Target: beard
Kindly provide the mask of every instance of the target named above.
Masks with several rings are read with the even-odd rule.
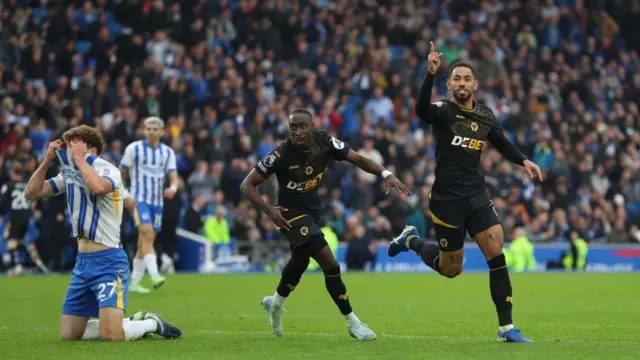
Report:
[[[461,91],[457,91],[457,90],[453,92],[453,98],[458,102],[465,102],[472,98],[473,94],[470,90]]]

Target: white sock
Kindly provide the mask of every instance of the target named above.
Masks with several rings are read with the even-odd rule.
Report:
[[[85,331],[81,339],[84,340],[96,340],[100,338],[99,325],[99,320],[97,319],[88,320],[88,321],[86,325]]]
[[[345,316],[345,317],[349,323],[358,322],[360,321],[358,317],[357,317],[353,311],[352,312],[346,315]]]
[[[150,276],[153,280],[160,276],[158,269],[157,260],[157,258],[155,254],[148,254],[144,256],[144,262],[146,266],[147,271],[148,271]]]
[[[277,290],[274,295],[274,301],[276,305],[282,305],[282,304],[286,298],[277,293]]]
[[[148,333],[154,333],[157,329],[158,325],[156,321],[152,319],[148,319],[146,320],[136,321],[132,321],[124,322],[123,325],[125,333],[125,340],[127,341],[136,340]]]
[[[131,281],[130,286],[135,286],[139,285],[145,273],[145,264],[144,260],[134,258],[133,263],[133,268],[131,276]]]
[[[499,327],[499,331],[503,333],[508,331],[514,328],[514,325],[512,324],[508,324],[510,325],[500,326]]]
[[[151,319],[139,321],[132,321],[126,317],[123,321],[123,326],[125,333],[125,341],[135,340],[140,338],[147,333],[154,333],[157,329],[157,323],[155,320]],[[100,339],[99,323],[99,319],[93,319],[88,321],[83,335],[81,340],[95,340]]]

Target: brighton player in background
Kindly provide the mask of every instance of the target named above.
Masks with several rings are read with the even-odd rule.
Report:
[[[487,142],[491,143],[508,161],[524,167],[532,179],[543,180],[540,168],[524,156],[505,136],[492,111],[474,101],[474,95],[478,88],[478,83],[474,69],[470,64],[458,63],[450,66],[447,87],[454,95],[451,100],[444,100],[431,104],[430,99],[435,75],[443,55],[436,52],[432,41],[428,60],[428,71],[417,98],[415,112],[422,120],[433,126],[433,131],[437,140],[435,180],[430,195],[429,209],[438,242],[431,242],[420,239],[415,227],[409,226],[389,245],[388,254],[392,257],[404,251],[413,250],[425,264],[446,277],[453,278],[460,274],[463,268],[464,244],[466,232],[475,240],[485,256],[489,269],[489,284],[491,296],[496,308],[499,322],[498,340],[507,342],[530,343],[512,323],[512,288],[503,250],[503,230],[498,216],[488,195],[480,166],[481,154]]]
[[[131,211],[138,230],[138,242],[137,251],[134,259],[130,291],[134,293],[148,293],[151,291],[139,284],[147,270],[151,278],[153,287],[157,289],[165,283],[166,279],[159,274],[156,252],[154,246],[157,233],[161,232],[164,198],[171,199],[175,196],[179,182],[176,166],[176,156],[172,148],[160,142],[164,129],[164,123],[159,117],[149,117],[144,122],[144,132],[145,140],[135,141],[126,147],[120,166],[124,180],[130,184],[130,189],[125,191],[125,206]],[[169,176],[170,187],[164,190],[165,176]],[[162,261],[170,261],[169,258]]]
[[[128,319],[124,318],[127,302],[127,284],[130,276],[128,258],[121,245],[120,232],[123,202],[120,195],[122,190],[121,175],[117,168],[97,156],[104,145],[104,141],[98,130],[84,125],[68,130],[63,136],[64,143],[60,139],[50,143],[46,156],[27,184],[24,194],[28,200],[36,200],[65,193],[72,226],[72,236],[78,241],[78,253],[71,281],[63,304],[59,335],[62,340],[97,339],[110,341],[133,340],[148,336],[155,333],[169,340],[183,335],[180,330],[152,313],[139,313]],[[56,157],[61,171],[56,177],[45,180],[47,170]],[[89,320],[92,316],[99,319]],[[63,143],[68,148],[63,150]]]

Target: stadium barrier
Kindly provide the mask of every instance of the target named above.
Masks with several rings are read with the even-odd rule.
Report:
[[[227,246],[222,245],[215,249],[214,244],[207,239],[197,234],[178,228],[177,233],[180,240],[180,259],[177,270],[191,272],[213,273],[226,272],[238,272],[261,271],[252,267],[246,256],[231,255],[233,251],[233,245]],[[603,245],[592,245],[589,250],[587,272],[627,272],[640,271],[640,245]],[[370,270],[378,272],[432,272],[420,259],[411,252],[401,254],[394,258],[387,257],[385,245],[377,248],[377,260],[375,266]],[[544,271],[549,260],[558,261],[561,255],[568,250],[568,244],[546,244],[536,246],[535,250],[536,266],[536,271]],[[487,266],[484,257],[477,245],[469,243],[465,245],[464,271],[468,272],[479,271],[487,271]],[[346,269],[345,262],[346,246],[342,244],[338,248],[336,256],[342,267]]]
[[[239,255],[233,255],[233,249],[229,246],[222,245],[217,246],[205,237],[195,233],[178,228],[176,231],[180,242],[179,247],[180,257],[176,270],[190,272],[210,273],[227,272],[249,272],[251,265],[247,256]]]

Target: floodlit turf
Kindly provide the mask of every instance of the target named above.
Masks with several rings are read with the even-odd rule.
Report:
[[[142,309],[156,311],[183,329],[185,337],[177,341],[151,340],[111,344],[92,341],[62,342],[57,340],[59,313],[68,278],[64,276],[49,276],[18,278],[0,277],[0,359],[153,359],[157,360],[174,359],[458,359],[631,359],[640,357],[640,274],[513,274],[515,318],[516,324],[537,343],[530,345],[496,343],[496,314],[489,295],[487,274],[464,274],[452,281],[432,274],[344,274],[355,312],[378,334],[378,340],[360,344],[348,336],[344,320],[325,291],[323,277],[316,274],[306,275],[285,305],[288,310],[284,315],[285,335],[281,338],[274,338],[268,329],[266,313],[259,305],[263,296],[273,293],[278,280],[277,275],[178,275],[169,277],[165,287],[148,295],[130,295],[129,312]]]

